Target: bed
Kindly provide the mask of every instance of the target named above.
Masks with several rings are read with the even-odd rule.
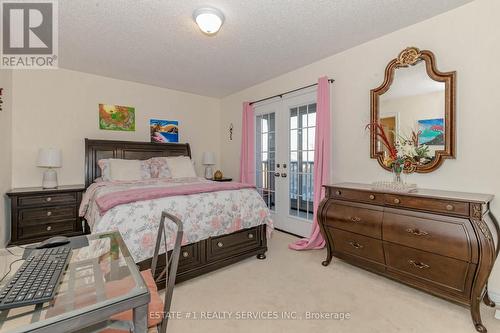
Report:
[[[94,182],[101,176],[98,160],[110,158],[136,160],[146,160],[153,157],[191,156],[190,144],[161,143],[152,143],[85,139],[85,183],[87,190],[88,200],[83,208],[86,219],[86,231],[91,232],[119,230],[134,258],[141,270],[150,268],[160,211],[166,210],[183,219],[185,234],[183,241],[176,282],[180,282],[237,262],[252,256],[264,260],[267,249],[267,239],[272,229],[272,223],[266,205],[254,189],[234,184],[222,185],[202,179],[144,181],[137,184],[102,184]],[[152,199],[138,196],[126,201],[113,200],[125,189],[132,192],[154,192],[158,195]],[[163,193],[172,189],[202,188],[218,186],[213,192],[192,192],[175,195],[169,192],[170,196],[162,197]],[[161,255],[155,276],[165,267],[165,255]],[[159,286],[164,281],[158,281]],[[103,202],[112,204],[107,206]],[[100,209],[98,214],[96,206]]]

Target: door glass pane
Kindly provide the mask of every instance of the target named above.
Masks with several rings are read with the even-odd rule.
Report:
[[[314,161],[316,113],[316,103],[305,105],[290,109],[290,145],[289,149],[290,163],[290,176],[289,180],[290,184],[289,198],[290,204],[290,215],[310,220],[312,220],[313,214],[313,202],[314,190],[313,181]]]
[[[258,191],[261,195],[266,204],[271,210],[275,210],[275,178],[274,174],[275,166],[275,113],[270,113],[256,116],[256,124],[255,128],[256,132],[256,150],[255,154],[256,164],[256,186]]]
[[[290,150],[295,151],[299,150],[298,149],[298,132],[296,129],[292,129],[290,132]]]

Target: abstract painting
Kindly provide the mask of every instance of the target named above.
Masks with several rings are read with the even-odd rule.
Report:
[[[419,120],[418,123],[419,135],[418,133],[419,144],[424,144],[430,146],[441,146],[445,144],[444,139],[444,130],[445,132],[444,123],[444,118],[439,118],[435,119],[431,119]]]
[[[161,120],[155,119],[150,119],[150,130],[151,142],[161,143],[172,142],[176,143],[179,142],[179,134],[178,121]]]
[[[99,123],[100,129],[104,130],[127,131],[135,131],[135,108],[131,107],[115,105],[99,104]]]

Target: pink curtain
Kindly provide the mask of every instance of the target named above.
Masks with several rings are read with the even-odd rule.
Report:
[[[309,238],[301,239],[289,245],[289,249],[298,250],[320,249],[325,246],[325,242],[321,234],[316,215],[319,204],[326,194],[322,185],[329,183],[330,153],[330,91],[329,82],[327,77],[323,77],[318,80],[317,99],[315,148],[314,161],[314,189],[313,220],[311,233]]]
[[[254,150],[255,132],[255,121],[253,109],[249,102],[243,102],[242,127],[242,138],[241,145],[240,168],[240,182],[248,184],[255,185],[255,154]]]

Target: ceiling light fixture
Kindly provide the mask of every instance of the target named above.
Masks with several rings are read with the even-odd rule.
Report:
[[[208,7],[204,7],[195,10],[193,14],[193,18],[203,33],[209,35],[213,35],[217,33],[222,25],[224,21],[224,17],[223,13],[219,10],[215,8]]]

